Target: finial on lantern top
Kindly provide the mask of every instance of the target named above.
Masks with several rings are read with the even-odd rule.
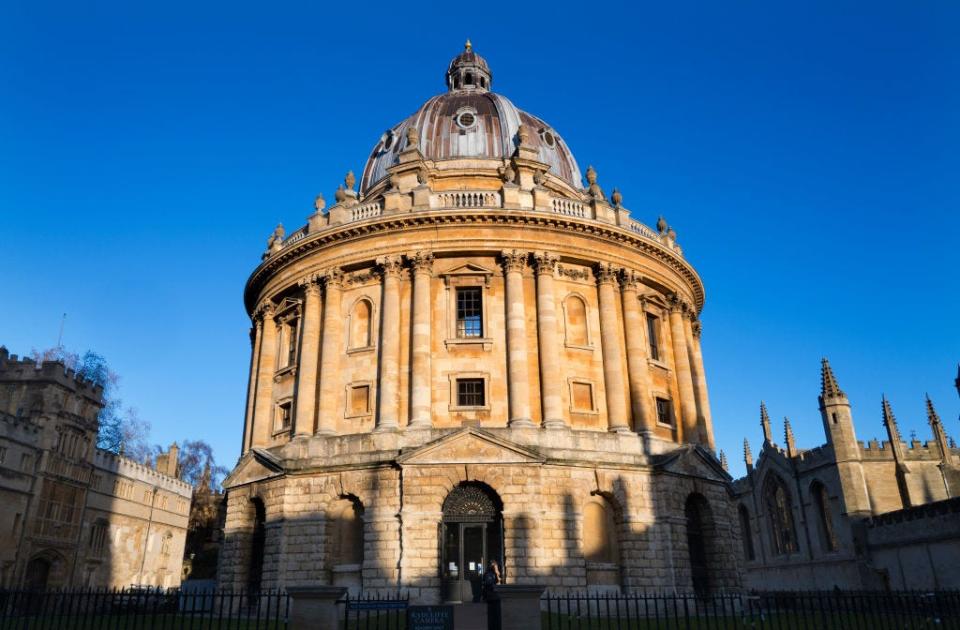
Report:
[[[465,43],[465,51],[470,52],[472,49],[472,44],[469,38],[468,38]]]

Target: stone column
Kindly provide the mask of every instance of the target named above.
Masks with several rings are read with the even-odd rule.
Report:
[[[377,259],[382,271],[383,283],[381,314],[381,342],[379,354],[379,406],[375,431],[395,431],[399,425],[399,370],[400,348],[400,275],[402,271],[402,259],[398,256],[387,256]]]
[[[298,371],[297,371],[296,412],[294,423],[294,437],[304,437],[311,435],[315,430],[315,423],[317,396],[317,381],[320,350],[320,288],[315,277],[310,277],[302,280],[300,284],[304,288],[305,296]]]
[[[409,428],[427,428],[431,426],[432,388],[431,356],[432,346],[431,331],[432,327],[431,316],[432,305],[431,295],[432,266],[434,258],[432,253],[419,251],[408,257],[413,265],[412,330],[411,346],[412,350],[411,395]]]
[[[340,415],[339,399],[340,389],[340,381],[339,377],[341,356],[342,330],[341,298],[343,277],[342,270],[337,266],[326,271],[324,275],[325,297],[323,309],[323,324],[321,345],[320,392],[316,434],[321,435],[331,435],[336,433],[337,420]]]
[[[266,445],[270,439],[272,433],[273,411],[272,389],[274,373],[276,369],[277,341],[277,326],[274,319],[275,307],[272,302],[266,301],[259,308],[262,327],[256,390],[254,416],[252,424],[252,436],[250,446],[259,446]]]
[[[534,427],[531,417],[529,399],[529,384],[526,327],[523,288],[523,273],[528,255],[526,251],[511,250],[502,252],[502,260],[505,272],[506,329],[507,345],[509,408],[509,427]]]
[[[599,307],[600,313],[601,343],[609,430],[617,432],[629,432],[624,378],[621,361],[623,340],[617,315],[619,308],[617,301],[618,267],[601,262],[597,267]]]
[[[655,429],[656,419],[652,406],[650,378],[648,364],[648,348],[646,336],[646,323],[638,303],[638,293],[641,282],[641,275],[633,271],[625,271],[623,275],[622,287],[623,315],[632,413],[635,430],[650,433]]]
[[[248,387],[248,396],[243,439],[242,450],[241,454],[245,453],[251,446],[255,404],[258,380],[258,376],[260,348],[263,324],[260,312],[254,314],[254,323],[252,345],[251,352],[252,354]]]
[[[680,407],[684,441],[690,443],[696,443],[700,442],[697,421],[697,411],[689,358],[683,322],[684,316],[683,311],[687,305],[674,294],[671,298],[671,307],[669,316],[674,357],[674,368],[676,375],[680,397]]]
[[[562,405],[562,377],[560,365],[560,344],[557,329],[556,301],[553,281],[558,257],[547,252],[535,252],[534,256],[537,278],[537,311],[539,346],[540,385],[541,389],[543,427],[552,429],[566,427]]]
[[[715,446],[706,380],[700,343],[701,331],[701,324],[691,310],[690,317],[684,323],[686,341],[688,346],[690,358],[692,376],[698,412],[698,422],[701,438],[712,451]]]

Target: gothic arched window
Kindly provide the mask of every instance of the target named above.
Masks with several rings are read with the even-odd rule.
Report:
[[[780,555],[793,553],[798,550],[798,546],[792,511],[792,499],[783,482],[775,476],[771,476],[767,481],[764,492],[764,501],[770,527],[771,546],[775,554]]]
[[[830,500],[825,487],[821,482],[814,482],[811,487],[811,493],[817,513],[821,545],[823,550],[828,552],[837,551],[839,546],[833,525],[832,512],[830,506]]]

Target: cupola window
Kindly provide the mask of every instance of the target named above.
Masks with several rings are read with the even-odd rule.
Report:
[[[545,144],[549,147],[553,148],[556,144],[556,140],[554,135],[550,131],[546,129],[541,129],[540,134],[541,138]]]
[[[458,112],[455,118],[456,124],[463,129],[469,129],[475,126],[477,122],[476,112],[470,109],[469,109]]]

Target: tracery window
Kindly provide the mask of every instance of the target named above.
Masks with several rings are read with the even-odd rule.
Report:
[[[783,482],[772,475],[767,482],[764,493],[764,500],[769,522],[771,543],[774,553],[778,555],[784,555],[796,552],[798,547],[792,512],[792,499]]]
[[[835,531],[833,526],[832,513],[830,506],[830,501],[825,486],[819,482],[814,482],[811,488],[811,492],[817,513],[820,537],[822,548],[827,552],[837,551],[839,547]]]

